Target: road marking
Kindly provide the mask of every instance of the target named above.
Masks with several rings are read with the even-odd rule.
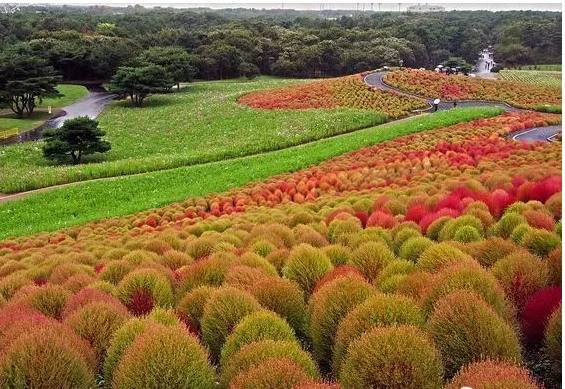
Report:
[[[518,141],[517,137],[524,135],[531,132],[539,130],[541,128],[534,128],[529,130],[528,130],[517,134],[512,137],[512,140]]]

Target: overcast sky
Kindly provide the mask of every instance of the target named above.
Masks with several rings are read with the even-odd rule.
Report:
[[[471,1],[459,1],[443,0],[442,2],[432,3],[423,2],[419,3],[400,1],[362,2],[350,1],[302,2],[295,0],[266,0],[262,2],[225,0],[220,2],[201,1],[195,0],[190,1],[182,0],[167,0],[163,2],[157,2],[153,0],[103,0],[99,1],[85,0],[35,0],[19,1],[8,1],[8,3],[32,4],[58,4],[97,5],[102,4],[120,6],[138,4],[146,6],[199,7],[209,7],[214,9],[243,7],[248,8],[286,9],[309,10],[332,9],[351,9],[392,11],[404,10],[411,5],[419,4],[438,5],[442,6],[447,10],[489,10],[493,11],[508,10],[536,10],[561,11],[561,0],[552,0],[533,4],[530,0],[501,2]]]

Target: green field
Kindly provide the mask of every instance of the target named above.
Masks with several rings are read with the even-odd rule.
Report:
[[[515,81],[540,85],[559,87],[561,86],[562,75],[561,71],[537,70],[501,70],[499,73],[502,79],[511,81]]]
[[[514,68],[517,70],[530,70],[549,71],[562,71],[562,65],[560,64],[539,64],[537,65],[521,65]]]
[[[233,158],[275,150],[383,123],[387,118],[378,112],[345,108],[326,110],[317,109],[305,110],[256,110],[240,105],[237,101],[238,97],[252,90],[276,87],[299,81],[261,78],[251,82],[218,82],[196,83],[184,88],[181,92],[149,97],[144,108],[132,108],[125,102],[116,102],[99,117],[100,127],[107,132],[106,139],[112,144],[112,150],[101,160],[94,160],[79,166],[52,166],[42,158],[40,141],[0,148],[0,192],[11,193],[77,181],[147,172]]]
[[[398,122],[372,127],[347,134],[277,151],[241,158],[138,175],[80,183],[41,193],[32,194],[22,199],[0,203],[0,239],[4,238],[60,229],[94,220],[130,214],[135,212],[158,207],[188,198],[231,189],[278,174],[298,170],[321,162],[338,155],[400,136],[471,120],[476,118],[494,116],[503,112],[496,108],[460,108],[417,117]]]
[[[50,106],[55,109],[69,105],[86,96],[88,92],[85,86],[68,84],[62,84],[57,86],[57,90],[64,96],[52,98],[45,98],[41,103],[37,105],[36,109],[30,117],[18,118],[8,109],[1,110],[0,119],[0,130],[17,129],[20,131],[30,130],[40,125],[49,118],[49,115],[46,108]]]

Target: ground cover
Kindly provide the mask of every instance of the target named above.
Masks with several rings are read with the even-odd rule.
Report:
[[[461,75],[447,75],[431,71],[408,69],[400,71],[394,71],[386,74],[384,80],[390,85],[411,93],[432,98],[438,97],[445,100],[484,100],[505,102],[518,108],[533,109],[543,105],[561,106],[561,88],[544,85],[534,85],[518,82],[472,78]]]
[[[0,130],[17,129],[19,132],[35,128],[42,124],[49,116],[47,109],[50,105],[54,110],[69,105],[88,95],[88,91],[84,86],[69,84],[59,84],[56,89],[63,95],[59,97],[49,98],[43,99],[41,103],[37,105],[36,109],[30,117],[18,118],[8,109],[2,110],[0,116]]]
[[[185,88],[183,92],[149,97],[144,108],[132,108],[128,104],[119,102],[112,105],[99,117],[100,127],[106,131],[106,138],[113,146],[102,161],[92,158],[91,163],[78,166],[54,166],[43,160],[41,152],[41,142],[33,142],[0,148],[0,192],[9,193],[29,190],[53,185],[104,177],[110,177],[152,171],[244,156],[283,148],[383,123],[386,119],[385,115],[373,110],[349,108],[273,111],[251,109],[237,102],[238,97],[247,92],[257,89],[271,88],[299,81],[270,78],[249,82],[194,83]]]
[[[515,68],[515,69],[520,70],[529,70],[550,71],[561,71],[562,69],[562,65],[560,64],[539,64],[535,65],[520,65],[516,67]]]
[[[310,168],[272,178],[224,193],[189,199],[167,207],[54,232],[0,242],[0,382],[4,387],[19,380],[56,387],[149,387],[158,381],[163,387],[234,388],[363,388],[367,387],[450,388],[512,385],[523,388],[554,387],[561,378],[561,146],[550,143],[525,144],[507,139],[508,132],[560,121],[557,115],[521,111],[409,134],[349,153]]]
[[[561,71],[553,71],[531,70],[510,70],[504,69],[499,72],[499,74],[503,80],[520,82],[538,85],[545,85],[555,87],[561,87],[562,79],[562,75]]]
[[[254,156],[121,178],[111,180],[87,182],[42,193],[32,194],[22,199],[0,204],[0,237],[22,235],[42,231],[53,230],[98,219],[128,214],[142,210],[161,206],[193,196],[201,196],[213,192],[220,192],[277,174],[298,170],[338,155],[400,136],[450,125],[471,120],[500,114],[502,110],[494,108],[473,108],[445,111],[374,127],[292,148]]]
[[[423,100],[369,87],[363,81],[363,73],[350,76],[311,82],[297,86],[291,86],[278,89],[258,91],[242,96],[239,101],[243,104],[256,108],[269,109],[293,109],[326,108],[346,107],[375,110],[384,113],[390,118],[397,118],[411,114],[415,110],[427,108],[427,103]]]

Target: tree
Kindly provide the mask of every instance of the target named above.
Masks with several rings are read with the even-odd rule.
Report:
[[[239,72],[240,74],[248,79],[253,79],[258,75],[260,74],[259,68],[255,65],[251,63],[246,62],[242,62],[239,66]]]
[[[37,102],[41,103],[43,97],[59,95],[56,86],[59,79],[56,75],[52,66],[48,65],[47,61],[34,53],[27,45],[22,45],[4,51],[0,56],[0,102],[9,106],[12,111],[19,117],[23,117],[24,113],[31,115],[36,107]]]
[[[450,68],[459,68],[463,73],[467,74],[472,69],[472,65],[466,62],[464,58],[460,57],[449,57],[449,58],[441,64],[444,66]]]
[[[153,47],[146,50],[140,55],[140,60],[143,64],[148,65],[152,64],[161,66],[165,69],[172,79],[177,85],[177,89],[180,90],[180,82],[191,82],[194,78],[198,70],[191,62],[191,57],[186,50],[180,47],[170,47]]]
[[[173,81],[162,66],[156,65],[150,65],[139,67],[120,67],[112,79],[110,85],[109,89],[112,93],[116,93],[123,98],[129,96],[134,106],[141,107],[145,98],[150,94],[155,93],[162,93],[167,91],[171,88]]]
[[[74,164],[80,163],[83,156],[96,153],[103,153],[109,151],[111,147],[110,143],[101,139],[106,133],[98,127],[98,122],[85,116],[71,119],[65,121],[62,127],[53,129],[49,129],[45,131],[43,136],[46,142],[43,148],[43,154],[45,158],[62,162],[66,160],[70,157]]]

